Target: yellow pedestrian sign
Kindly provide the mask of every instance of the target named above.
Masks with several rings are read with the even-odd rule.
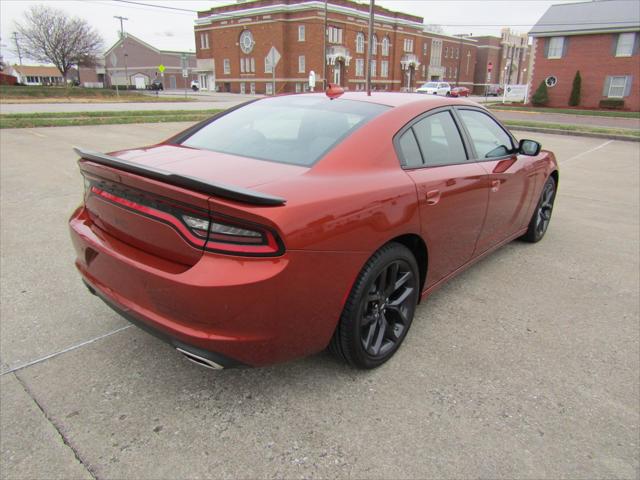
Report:
[[[160,64],[157,68],[158,70],[161,74],[164,73],[164,72],[166,68],[163,64]]]

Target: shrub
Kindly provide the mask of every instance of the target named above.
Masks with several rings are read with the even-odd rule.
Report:
[[[543,80],[532,97],[531,100],[532,104],[536,106],[546,106],[549,100],[548,95],[548,91],[547,86],[544,80]]]
[[[581,76],[579,71],[577,71],[574,78],[569,103],[570,106],[577,106],[580,104],[581,90]]]
[[[599,104],[600,109],[601,108],[608,109],[623,109],[624,107],[624,100],[622,99],[602,99]]]

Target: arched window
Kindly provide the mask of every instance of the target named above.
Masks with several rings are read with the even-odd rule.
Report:
[[[389,54],[389,48],[390,44],[389,43],[389,38],[386,36],[385,36],[382,41],[382,55],[384,56],[388,56]]]
[[[356,36],[356,53],[364,53],[365,49],[364,45],[365,43],[365,38],[363,33],[359,32]]]
[[[373,55],[377,55],[378,41],[377,36],[374,34],[372,38],[372,53]]]

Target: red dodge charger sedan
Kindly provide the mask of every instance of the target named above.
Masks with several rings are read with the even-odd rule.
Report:
[[[466,100],[409,93],[307,94],[260,99],[226,111],[159,144],[106,154],[76,148],[85,187],[84,202],[70,217],[71,236],[77,255],[76,265],[89,290],[130,321],[166,340],[187,358],[206,367],[261,366],[312,354],[327,348],[354,367],[373,368],[387,361],[399,348],[409,330],[418,303],[446,281],[498,247],[519,237],[534,243],[543,237],[550,221],[558,180],[555,156],[530,139],[519,141],[484,108]]]

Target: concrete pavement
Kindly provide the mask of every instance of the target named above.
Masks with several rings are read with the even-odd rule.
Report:
[[[351,370],[324,354],[272,368],[213,372],[192,365],[166,345],[125,322],[84,289],[75,270],[65,221],[82,196],[82,183],[70,148],[74,143],[105,151],[157,142],[186,127],[186,123],[6,130],[0,135],[0,213],[1,217],[0,322],[0,471],[3,478],[337,478],[637,478],[639,473],[640,328],[639,323],[639,144],[528,133],[556,153],[561,162],[560,191],[549,232],[540,244],[511,243],[446,285],[420,307],[406,343],[390,363],[369,373]]]

